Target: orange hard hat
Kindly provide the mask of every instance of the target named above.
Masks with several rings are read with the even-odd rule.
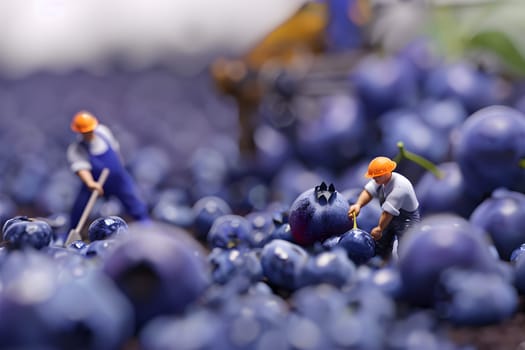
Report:
[[[386,157],[380,156],[373,159],[369,164],[367,172],[364,177],[371,178],[384,175],[389,173],[393,171],[396,167],[397,163]]]
[[[76,113],[72,121],[71,125],[71,129],[76,132],[83,133],[91,132],[95,129],[98,124],[97,118],[90,113],[86,111],[81,111]]]

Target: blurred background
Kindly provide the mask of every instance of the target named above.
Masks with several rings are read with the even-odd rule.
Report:
[[[46,216],[69,212],[80,181],[68,169],[65,152],[75,136],[68,128],[72,115],[83,108],[90,111],[112,129],[120,143],[123,156],[152,212],[165,197],[177,204],[191,205],[205,195],[216,195],[226,199],[237,213],[263,209],[276,201],[288,206],[299,193],[324,181],[334,183],[339,190],[362,185],[364,167],[375,154],[397,155],[396,141],[403,141],[408,148],[437,163],[449,161],[452,132],[473,111],[492,104],[508,104],[525,111],[522,77],[525,71],[524,6],[523,1],[457,0],[329,0],[321,1],[277,0],[217,1],[143,0],[110,1],[92,0],[33,0],[28,1],[4,0],[0,3],[0,184],[3,219],[17,213]],[[120,203],[109,201],[92,214],[121,215]],[[405,172],[416,182],[423,172],[406,167]],[[173,221],[184,219],[174,214]]]

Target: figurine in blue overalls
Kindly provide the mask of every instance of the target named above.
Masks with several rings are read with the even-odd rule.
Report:
[[[369,164],[365,177],[372,179],[365,184],[364,189],[359,196],[356,202],[349,207],[348,215],[352,218],[354,214],[358,215],[361,208],[370,202],[374,197],[379,199],[382,209],[382,213],[379,219],[378,225],[372,229],[370,233],[376,241],[376,254],[384,259],[388,259],[391,256],[395,237],[400,241],[403,233],[415,223],[420,221],[419,204],[413,187],[410,181],[402,175],[392,171],[396,168],[397,163],[386,157],[376,157]]]
[[[119,144],[109,129],[104,125],[100,124],[95,116],[86,111],[80,111],[72,118],[71,129],[80,134],[79,140],[68,147],[67,156],[71,170],[80,177],[83,183],[72,209],[69,223],[72,228],[76,226],[88,201],[92,191],[98,191],[99,195],[110,196],[115,196],[121,201],[127,214],[136,220],[147,221],[149,217],[147,207],[139,197],[133,181],[123,165],[119,151]],[[110,173],[103,187],[96,182],[103,168],[108,168]]]

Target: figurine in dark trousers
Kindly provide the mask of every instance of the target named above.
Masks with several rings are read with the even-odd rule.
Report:
[[[349,207],[348,215],[352,218],[354,214],[357,216],[361,208],[367,204],[374,198],[378,198],[382,208],[382,212],[377,226],[372,229],[370,233],[376,241],[376,254],[386,260],[391,256],[394,243],[396,237],[400,241],[403,233],[415,223],[420,221],[419,205],[414,188],[410,181],[402,175],[392,171],[396,168],[397,163],[386,157],[376,157],[369,163],[368,170],[364,176],[371,179],[364,187],[356,202]]]

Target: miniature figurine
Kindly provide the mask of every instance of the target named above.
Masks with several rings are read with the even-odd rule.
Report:
[[[98,191],[99,195],[114,196],[121,201],[127,213],[135,220],[148,221],[149,217],[147,207],[139,197],[133,180],[122,163],[119,144],[108,127],[99,123],[94,115],[86,111],[80,111],[72,118],[71,129],[80,134],[79,140],[68,146],[67,157],[71,170],[81,179],[83,184],[75,201],[70,217],[70,227],[75,227],[79,221],[84,208],[90,197],[92,191]],[[103,187],[96,180],[100,175],[103,168],[108,168],[110,173]]]
[[[376,254],[386,260],[391,257],[395,238],[399,241],[405,231],[415,223],[420,221],[419,204],[412,184],[406,177],[393,171],[398,166],[396,162],[386,157],[376,157],[369,164],[365,177],[372,179],[366,183],[356,202],[349,207],[348,215],[352,218],[354,214],[359,215],[360,209],[371,201],[374,197],[379,199],[383,211],[381,215],[377,226],[372,229],[370,233],[376,241]]]

